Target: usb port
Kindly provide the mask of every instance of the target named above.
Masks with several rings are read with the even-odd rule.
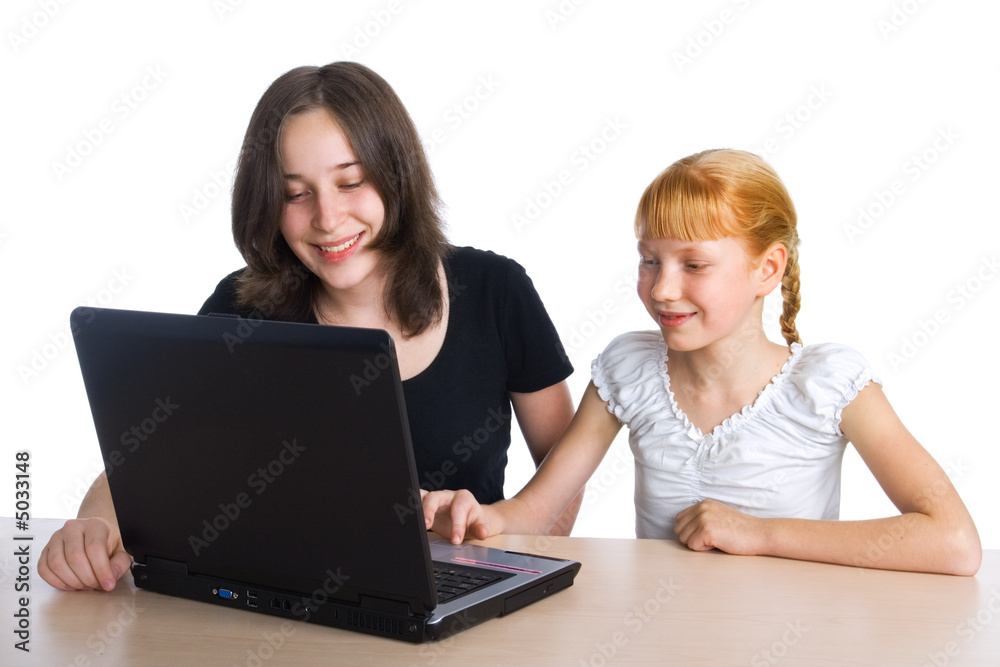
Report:
[[[246,591],[246,595],[248,599],[254,600],[258,599],[258,594],[254,591],[249,589]]]
[[[247,607],[252,608],[256,608],[259,606],[258,605],[257,601],[247,598],[246,603]]]

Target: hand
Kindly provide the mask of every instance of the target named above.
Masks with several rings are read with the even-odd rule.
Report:
[[[426,527],[445,538],[449,538],[452,544],[460,544],[468,535],[474,539],[484,539],[499,532],[499,530],[492,530],[488,507],[480,505],[468,490],[453,491],[447,490],[431,492],[421,490],[425,522]]]
[[[132,558],[124,549],[118,528],[104,518],[90,518],[69,520],[62,528],[56,531],[41,553],[38,564],[38,574],[48,583],[59,590],[112,590],[117,582],[130,568]]]
[[[706,551],[716,548],[731,554],[746,555],[755,555],[761,553],[763,541],[762,530],[762,520],[734,509],[718,501],[706,499],[678,513],[675,520],[675,530],[681,542],[696,551]]]

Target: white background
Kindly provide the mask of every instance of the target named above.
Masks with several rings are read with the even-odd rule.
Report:
[[[292,67],[349,58],[369,65],[394,85],[424,137],[446,208],[450,240],[506,253],[527,267],[578,368],[570,383],[577,399],[588,381],[590,361],[616,333],[652,327],[633,290],[636,257],[631,227],[638,196],[657,172],[684,155],[714,146],[756,150],[773,163],[794,196],[800,219],[803,309],[797,323],[806,343],[839,340],[866,354],[902,419],[948,471],[976,519],[986,548],[999,548],[996,335],[1000,286],[995,263],[1000,244],[996,211],[1000,53],[995,36],[1000,10],[988,0],[797,2],[793,0],[690,2],[327,2],[201,1],[168,3],[7,1],[0,16],[4,138],[0,248],[2,314],[0,515],[14,514],[14,452],[30,450],[33,516],[71,517],[101,462],[68,328],[68,313],[79,304],[194,313],[222,277],[243,264],[230,239],[228,194],[232,164],[253,107],[271,80]],[[593,481],[576,535],[633,536],[631,457],[621,436]],[[842,518],[880,517],[895,511],[853,451],[844,465]],[[515,441],[508,491],[514,492],[531,471],[522,443]],[[780,341],[772,316],[767,328]]]

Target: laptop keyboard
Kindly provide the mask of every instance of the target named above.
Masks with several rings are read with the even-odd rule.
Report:
[[[496,572],[480,568],[466,567],[452,563],[446,563],[434,562],[434,571],[437,593],[439,603],[448,601],[512,576],[510,573]]]

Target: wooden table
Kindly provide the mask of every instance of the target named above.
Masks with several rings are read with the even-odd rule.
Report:
[[[385,665],[423,667],[450,665],[557,665],[602,667],[615,664],[740,665],[904,665],[909,666],[1000,665],[1000,551],[986,551],[981,572],[974,578],[878,571],[761,557],[740,557],[717,553],[693,553],[675,541],[507,536],[488,540],[489,545],[576,559],[584,564],[574,587],[506,617],[492,620],[438,643],[416,645],[140,591],[127,575],[114,591],[64,593],[51,588],[37,576],[37,555],[61,520],[32,520],[30,532],[15,532],[12,518],[0,518],[0,612],[6,620],[0,656],[1,665],[128,665],[214,665],[260,667],[274,665]],[[30,592],[17,592],[20,563],[14,551],[29,544]],[[21,608],[28,609],[29,654],[14,648]],[[14,540],[32,534],[33,542]]]

